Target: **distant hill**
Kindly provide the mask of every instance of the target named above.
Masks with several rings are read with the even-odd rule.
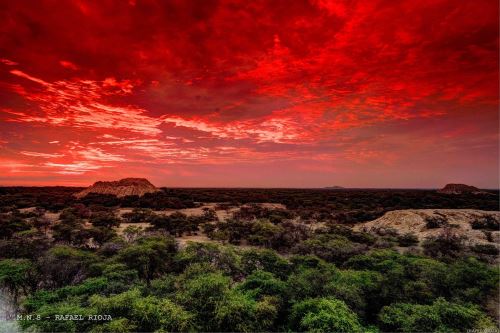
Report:
[[[323,187],[326,189],[345,189],[345,187],[337,186],[331,186],[327,187]]]
[[[447,184],[445,187],[437,191],[438,193],[449,194],[457,194],[472,193],[474,194],[479,193],[483,193],[482,191],[477,188],[473,186],[462,184]]]
[[[90,193],[105,194],[109,194],[114,195],[118,197],[122,197],[131,195],[135,195],[142,196],[147,193],[151,193],[159,191],[157,188],[146,179],[142,178],[127,178],[117,181],[99,181],[95,183],[91,186],[82,191],[75,194],[76,198],[81,198],[85,196]]]

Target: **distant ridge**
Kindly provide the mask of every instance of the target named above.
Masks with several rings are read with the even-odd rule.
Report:
[[[142,196],[147,193],[153,193],[159,191],[158,189],[145,178],[126,178],[118,181],[99,181],[95,183],[91,186],[84,190],[75,194],[74,194],[77,198],[81,198],[91,193],[104,194],[109,194],[114,195],[118,197],[122,197],[131,195],[135,195]]]
[[[323,187],[326,189],[345,189],[345,187],[339,186],[331,186],[327,187]]]

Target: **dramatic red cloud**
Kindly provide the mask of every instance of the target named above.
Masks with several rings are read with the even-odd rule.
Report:
[[[131,177],[146,177],[159,186],[244,186],[311,187],[337,185],[360,187],[436,187],[448,182],[463,182],[482,187],[498,188],[498,141],[499,65],[498,2],[494,0],[462,1],[446,0],[400,1],[378,0],[176,1],[145,0],[127,1],[6,1],[0,2],[0,185],[86,185],[94,181]]]

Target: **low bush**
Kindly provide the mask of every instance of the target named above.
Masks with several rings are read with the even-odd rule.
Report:
[[[430,229],[441,228],[447,225],[448,223],[445,217],[439,215],[435,215],[433,216],[427,216],[425,219],[426,224],[426,228]]]
[[[500,251],[499,250],[495,245],[491,244],[477,244],[473,246],[472,245],[471,250],[474,252],[479,254],[494,255],[498,255]]]
[[[496,217],[489,215],[491,216],[487,216],[479,218],[478,218],[471,222],[472,229],[481,229],[488,230],[497,231],[500,229],[500,225],[499,220],[495,218]]]
[[[413,233],[407,233],[398,237],[398,245],[402,247],[407,247],[415,245],[419,243],[419,240],[417,236]]]

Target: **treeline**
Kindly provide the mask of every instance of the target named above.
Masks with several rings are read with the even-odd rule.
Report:
[[[438,193],[434,190],[419,190],[379,189],[343,189],[339,190],[325,189],[227,189],[220,188],[214,189],[194,188],[190,189],[182,188],[164,188],[164,192],[172,196],[189,198],[197,202],[231,202],[237,204],[270,202],[284,204],[287,209],[294,210],[312,208],[311,213],[319,214],[326,210],[334,210],[338,211],[347,210],[373,211],[377,209],[381,210],[439,208],[444,209],[463,208],[491,210],[498,210],[499,191],[490,191],[480,194],[468,194],[452,195]]]
[[[119,198],[113,195],[91,193],[83,198],[78,199],[72,195],[82,190],[84,188],[62,187],[0,187],[0,212],[6,212],[15,209],[19,209],[33,207],[37,207],[56,212],[76,204],[83,204],[88,206],[97,205],[108,207],[130,207],[149,208],[157,210],[168,209],[179,209],[195,207],[197,206],[192,199],[181,196],[174,196],[164,191],[160,191],[153,193],[148,193],[143,196],[128,196]]]

